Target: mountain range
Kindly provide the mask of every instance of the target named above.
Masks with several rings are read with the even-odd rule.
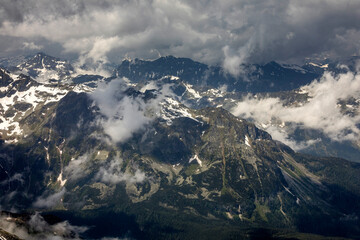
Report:
[[[40,53],[15,66],[10,66],[11,61],[1,60],[3,66],[0,70],[0,168],[0,205],[3,210],[0,236],[6,239],[48,239],[55,234],[65,239],[78,238],[101,239],[107,237],[143,239],[272,239],[360,238],[360,192],[360,146],[357,133],[359,126],[358,116],[360,99],[357,91],[337,96],[334,103],[343,121],[355,122],[343,128],[311,124],[282,116],[307,106],[319,99],[317,89],[326,86],[331,76],[335,76],[331,86],[335,86],[346,76],[356,83],[356,57],[345,61],[346,67],[339,62],[308,63],[302,66],[271,62],[263,65],[253,64],[243,65],[240,76],[230,75],[219,66],[210,66],[188,59],[169,56],[153,60],[125,60],[108,76],[80,74],[70,62]],[[272,116],[261,104],[270,104],[271,109],[278,108]],[[258,112],[264,112],[271,118],[260,118]],[[42,222],[42,228],[35,228],[35,222]],[[15,226],[23,231],[12,232]]]

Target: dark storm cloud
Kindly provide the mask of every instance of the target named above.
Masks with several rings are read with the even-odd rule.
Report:
[[[20,1],[12,0],[4,0],[1,2],[0,13],[0,24],[2,24],[5,20],[19,22],[23,21],[23,15],[24,9],[21,8],[21,6]]]
[[[18,22],[26,21],[30,17],[36,16],[44,20],[50,15],[54,17],[67,17],[75,15],[80,13],[85,10],[85,6],[83,1],[79,1],[75,0],[71,1],[67,0],[59,1],[35,0],[2,0],[0,9],[1,15],[1,24],[5,21]]]
[[[223,1],[219,0],[182,1],[178,0],[128,1],[97,1],[93,0],[81,1],[14,1],[2,0],[0,15],[1,26],[0,35],[23,38],[27,42],[35,44],[30,46],[43,46],[36,41],[41,38],[61,45],[64,53],[78,53],[83,61],[89,59],[106,61],[110,56],[113,60],[124,56],[146,58],[154,58],[160,55],[173,55],[193,58],[210,64],[221,64],[229,71],[236,74],[240,71],[239,64],[246,62],[264,62],[272,60],[297,61],[309,57],[339,57],[359,54],[360,44],[360,1],[354,0],[335,1],[331,0],[308,1],[292,0],[236,0]]]

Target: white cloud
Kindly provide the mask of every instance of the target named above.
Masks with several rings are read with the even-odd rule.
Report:
[[[86,169],[86,164],[90,158],[91,157],[90,154],[85,154],[80,156],[76,159],[72,159],[69,163],[65,168],[64,173],[65,178],[73,181],[78,179],[81,178],[87,174]]]
[[[0,181],[0,185],[6,185],[12,182],[17,181],[21,183],[22,184],[24,183],[23,174],[21,173],[15,173],[15,174],[6,180],[5,180],[1,182]]]
[[[110,77],[111,73],[105,68],[104,64],[109,63],[108,59],[106,55],[111,51],[121,46],[120,43],[120,39],[116,36],[107,38],[101,37],[97,37],[90,39],[84,39],[78,42],[77,40],[67,42],[64,45],[67,51],[71,52],[74,51],[76,52],[85,47],[86,49],[83,50],[77,61],[73,64],[75,69],[75,75],[82,74],[88,74],[101,75],[106,77]]]
[[[277,140],[291,147],[293,150],[298,151],[304,149],[305,149],[313,144],[317,143],[318,142],[322,140],[320,139],[314,139],[299,141],[297,141],[292,138],[292,134],[288,132],[291,128],[290,129],[286,128],[284,129],[280,128],[277,126],[270,125],[270,126],[266,128],[266,131],[270,133],[273,139]]]
[[[100,181],[106,183],[112,184],[116,184],[122,182],[133,183],[137,183],[142,182],[146,180],[146,174],[139,169],[133,169],[133,172],[128,169],[124,171],[122,168],[123,161],[118,155],[110,161],[102,164],[97,171],[95,177],[89,181]],[[64,175],[68,180],[75,181],[89,174],[89,167],[88,163],[90,162],[92,154],[88,153],[81,156],[74,160],[70,161],[69,165],[65,167]],[[48,197],[39,197],[34,205],[36,207],[51,207],[55,205],[49,205],[53,200],[58,203],[59,201],[65,193],[65,189],[62,189],[61,192],[53,194]]]
[[[48,224],[44,219],[39,213],[35,213],[35,214],[31,216],[29,221],[26,222],[26,225],[20,225],[16,224],[14,220],[10,220],[4,216],[0,216],[0,228],[4,229],[4,230],[21,238],[21,239],[34,240],[50,239],[55,240],[76,239],[80,239],[80,234],[84,233],[89,228],[81,226],[73,226],[67,221],[60,222],[52,225]]]
[[[231,74],[235,76],[237,76],[242,72],[241,65],[241,64],[245,63],[246,59],[247,56],[244,54],[237,54],[235,50],[235,52],[231,51],[229,46],[225,46],[223,49],[225,58],[224,59],[223,64],[223,68],[229,72]],[[244,50],[244,48],[241,49]]]
[[[43,48],[43,46],[39,45],[37,45],[33,42],[25,42],[23,43],[23,47],[24,49],[35,50],[39,50]]]
[[[33,204],[34,207],[39,208],[51,208],[59,204],[64,195],[66,191],[66,189],[64,188],[60,191],[58,192],[45,197],[46,196],[41,196],[37,198],[37,199]]]
[[[122,160],[118,158],[115,158],[107,164],[101,167],[100,168],[96,176],[96,179],[100,180],[101,182],[113,184],[117,184],[121,182],[136,183],[143,182],[146,178],[146,177],[145,173],[138,169],[133,173],[127,172],[123,172],[121,168],[122,164]]]
[[[293,146],[289,141],[289,137],[286,128],[274,128],[275,125],[283,125],[286,123],[295,123],[295,126],[321,130],[330,138],[337,141],[350,140],[357,140],[360,135],[360,131],[357,126],[360,122],[360,114],[351,115],[343,113],[338,103],[339,99],[348,99],[353,96],[356,100],[360,98],[360,75],[349,72],[345,74],[334,75],[328,72],[323,75],[321,79],[301,88],[302,92],[307,92],[310,97],[308,101],[299,106],[286,106],[279,98],[264,98],[260,99],[248,97],[244,98],[231,112],[235,115],[254,120],[261,126],[276,138],[285,142]],[[357,113],[359,113],[359,109],[356,109]]]
[[[135,133],[143,128],[154,119],[155,115],[159,112],[159,102],[162,96],[161,95],[154,99],[150,99],[146,102],[140,97],[127,96],[124,92],[126,90],[125,81],[126,80],[116,79],[109,83],[100,85],[90,96],[96,103],[104,117],[99,119],[98,122],[103,128],[105,132],[115,143],[119,142],[123,142],[127,140]]]
[[[138,99],[133,99],[127,96],[125,96],[119,104],[115,107],[114,111],[115,115],[109,116],[111,117],[103,122],[103,126],[106,133],[111,137],[113,141],[118,142],[123,142],[130,138],[132,134],[144,127],[148,123],[152,120],[144,115],[145,108],[143,108],[144,102]]]

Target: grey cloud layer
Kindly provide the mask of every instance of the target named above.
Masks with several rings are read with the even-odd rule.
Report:
[[[298,60],[306,57],[323,56],[347,56],[359,53],[360,21],[360,2],[356,0],[334,1],[336,0],[304,1],[297,0],[271,1],[248,0],[237,1],[203,0],[194,2],[189,0],[117,1],[55,1],[49,2],[32,0],[26,1],[2,1],[0,10],[1,38],[8,36],[19,38],[26,42],[34,43],[34,46],[43,46],[45,41],[62,45],[63,52],[79,54],[86,58],[97,60],[113,60],[127,55],[131,57],[154,58],[160,54],[187,57],[213,64],[222,64],[231,72],[236,74],[238,65],[243,62],[263,62],[271,60]],[[0,51],[5,51],[4,46]]]

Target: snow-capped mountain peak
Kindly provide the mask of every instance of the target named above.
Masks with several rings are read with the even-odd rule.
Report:
[[[16,66],[20,71],[27,74],[32,77],[39,82],[48,82],[51,80],[61,81],[65,81],[69,79],[74,70],[71,64],[67,61],[61,60],[57,58],[47,55],[43,53],[37,53],[36,55],[25,62]]]

